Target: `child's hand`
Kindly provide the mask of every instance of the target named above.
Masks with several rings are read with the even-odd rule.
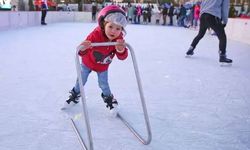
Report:
[[[84,51],[89,48],[91,48],[91,41],[85,40],[87,41],[84,41],[79,45],[77,49],[81,50],[79,51]]]
[[[115,47],[117,52],[119,53],[123,53],[125,50],[125,40],[121,39],[117,39],[117,41],[115,41],[119,44],[115,45]]]

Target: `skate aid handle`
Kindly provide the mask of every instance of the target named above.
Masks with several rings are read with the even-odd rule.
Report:
[[[94,47],[103,46],[114,46],[118,44],[118,42],[105,42],[101,43],[93,43],[90,45]]]
[[[118,44],[118,42],[104,42],[100,43],[91,43],[92,48],[93,47],[104,46],[114,46]],[[82,45],[81,45],[77,47],[77,52],[78,52],[85,47]],[[125,47],[127,45],[125,42]]]
[[[145,145],[151,144],[150,143],[152,139],[152,135],[150,127],[149,119],[147,111],[146,106],[145,100],[142,88],[141,80],[140,78],[139,71],[133,48],[127,43],[125,43],[125,45],[128,49],[130,52],[133,63],[135,74],[139,91],[140,96],[141,100],[142,108],[143,108],[144,118],[146,126],[148,136],[147,139],[144,139],[129,123],[122,117],[120,113],[118,113],[118,119],[119,117],[122,121],[129,129],[139,140],[140,141]],[[97,46],[113,46],[118,44],[118,42],[106,42],[102,43],[93,43],[90,45],[94,47]]]
[[[147,133],[147,139],[144,139],[128,122],[124,119],[120,113],[117,114],[117,116],[129,129],[137,138],[137,139],[145,145],[151,144],[150,143],[152,139],[152,134],[150,125],[144,96],[142,88],[141,80],[140,78],[139,71],[133,48],[127,43],[125,43],[126,48],[127,47],[130,52],[133,64],[139,92],[140,97],[141,101],[142,109],[143,109],[144,119],[146,127]],[[89,145],[90,149],[87,149],[85,144],[83,140],[81,138],[80,140],[85,150],[93,150],[93,141],[90,127],[89,122],[88,114],[86,106],[86,100],[82,81],[80,65],[79,56],[78,54],[82,47],[83,48],[85,47],[81,45],[77,47],[76,60],[76,65],[78,77],[79,78],[80,88],[82,100],[82,105],[85,118],[85,122],[87,130],[88,140],[89,138]],[[118,44],[118,42],[104,42],[100,43],[91,43],[92,48],[93,47],[104,46],[114,46]]]

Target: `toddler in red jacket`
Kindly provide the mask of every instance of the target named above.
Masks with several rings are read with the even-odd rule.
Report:
[[[106,104],[106,106],[112,113],[116,113],[117,111],[118,102],[114,97],[110,89],[108,81],[108,68],[115,55],[118,59],[122,60],[126,59],[128,55],[128,51],[125,45],[125,41],[123,38],[124,29],[127,24],[125,13],[120,7],[113,5],[109,5],[111,6],[107,6],[100,11],[98,17],[98,25],[87,37],[79,46],[80,49],[79,54],[81,56],[82,62],[81,71],[82,75],[83,87],[87,81],[89,74],[93,71],[97,72],[98,80],[98,84],[102,91],[101,96]],[[71,91],[69,97],[65,103],[65,108],[72,104],[77,104],[79,101],[80,93],[80,89],[78,79],[75,85]],[[90,43],[99,43],[101,42],[117,42],[118,44],[114,46],[108,46],[92,47]]]

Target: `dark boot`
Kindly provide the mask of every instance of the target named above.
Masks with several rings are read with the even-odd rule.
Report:
[[[194,51],[193,53],[194,49],[191,45],[190,47],[186,53],[187,56],[190,56],[194,54]]]
[[[74,89],[74,88],[68,93],[70,93],[69,97],[66,101],[66,103],[70,104],[71,103],[77,104],[79,101],[80,93],[76,93]]]
[[[68,93],[70,93],[69,98],[64,102],[64,106],[60,109],[64,110],[73,106],[79,102],[80,93],[76,93],[74,89],[74,88]]]
[[[41,22],[41,25],[47,25],[47,23],[43,22]]]
[[[112,94],[108,96],[104,96],[103,93],[101,95],[103,99],[106,104],[106,107],[110,109],[111,110],[116,107],[117,107],[118,103],[116,99],[114,99],[114,96]]]
[[[224,63],[232,63],[232,60],[227,58],[225,54],[220,54],[219,62]]]

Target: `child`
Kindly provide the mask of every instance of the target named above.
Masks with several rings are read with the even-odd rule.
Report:
[[[123,37],[124,28],[127,24],[125,13],[120,7],[113,5],[109,5],[111,6],[107,6],[100,11],[98,17],[98,26],[87,36],[86,40],[81,43],[78,47],[84,47],[78,52],[82,59],[82,64],[81,69],[83,85],[84,86],[91,71],[96,71],[98,78],[98,84],[102,91],[101,96],[106,104],[106,106],[111,112],[115,114],[118,103],[114,97],[110,89],[108,81],[108,68],[114,56],[116,55],[118,59],[123,60],[127,58],[128,54]],[[72,104],[77,104],[79,101],[80,93],[80,89],[78,81],[70,92],[69,98],[65,103],[65,108]],[[99,42],[117,42],[118,44],[114,46],[109,46],[91,47],[91,43],[95,43]]]

